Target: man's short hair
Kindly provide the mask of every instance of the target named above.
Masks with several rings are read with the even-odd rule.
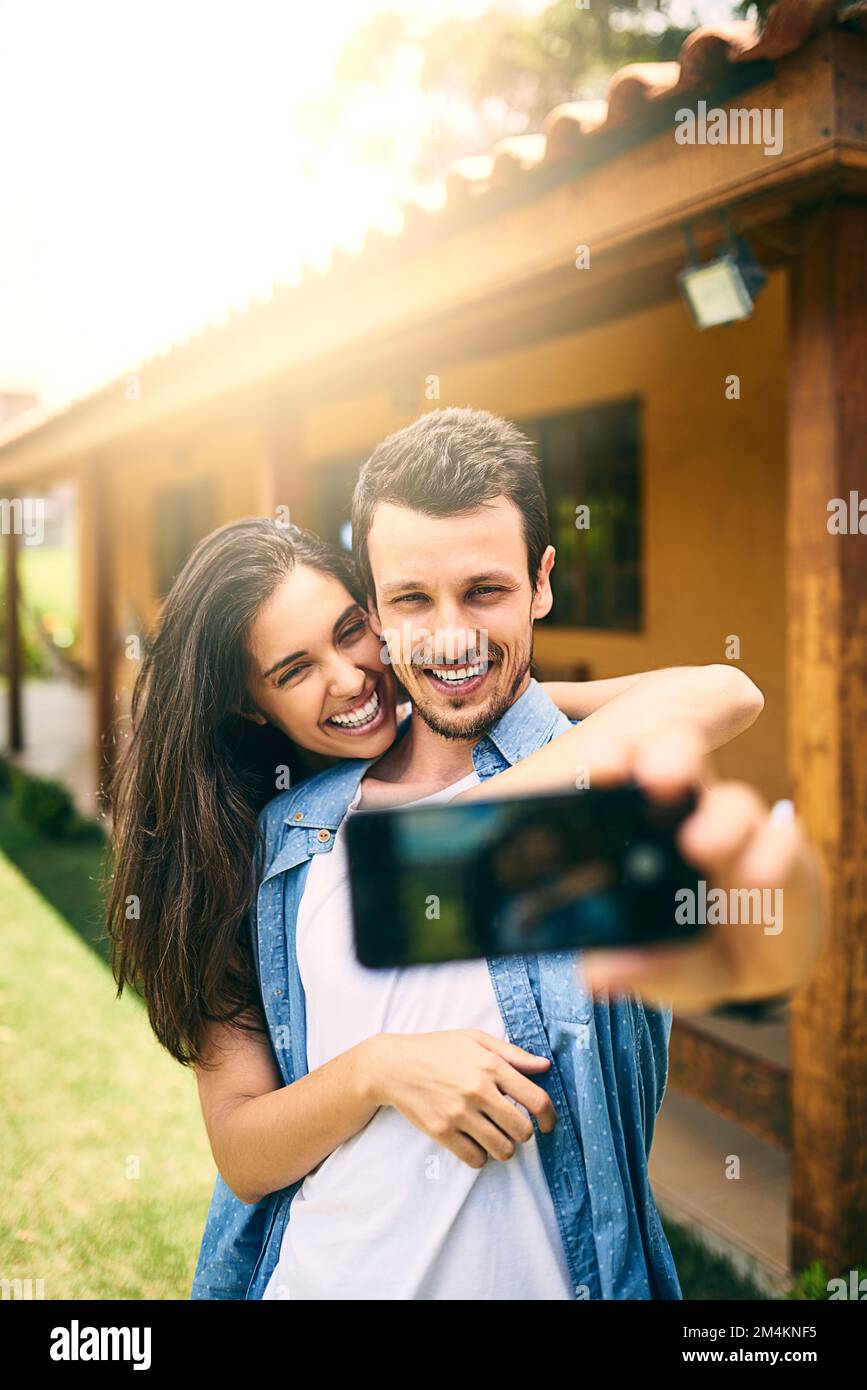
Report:
[[[381,441],[362,468],[353,494],[351,515],[353,547],[361,578],[369,595],[376,594],[368,554],[368,538],[375,508],[381,503],[394,503],[434,517],[461,515],[503,496],[511,500],[521,515],[531,586],[535,588],[542,557],[549,543],[548,511],[537,459],[531,441],[513,424],[486,411],[452,407],[430,412]]]

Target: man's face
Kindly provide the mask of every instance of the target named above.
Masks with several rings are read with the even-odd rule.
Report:
[[[433,517],[402,506],[382,502],[376,507],[368,537],[368,552],[375,585],[375,605],[370,604],[373,629],[386,638],[391,665],[424,722],[442,737],[465,740],[477,739],[506,711],[529,682],[533,621],[549,612],[552,601],[549,577],[554,558],[550,545],[543,556],[535,591],[530,583],[521,514],[509,499],[502,497],[471,512],[449,517]]]

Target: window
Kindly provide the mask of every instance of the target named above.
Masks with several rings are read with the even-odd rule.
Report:
[[[164,599],[194,546],[215,527],[213,500],[217,482],[211,478],[200,478],[162,490],[155,497],[154,512],[154,565],[157,596]]]
[[[554,605],[548,622],[554,625],[602,629],[639,630],[642,622],[642,562],[640,448],[640,401],[631,399],[528,422],[518,421],[519,426],[537,445],[548,502],[552,541],[558,553],[554,573]],[[579,518],[578,507],[588,509]]]

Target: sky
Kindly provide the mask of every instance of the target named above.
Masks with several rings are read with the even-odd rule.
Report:
[[[413,148],[430,110],[410,60],[387,91],[368,93],[355,129],[316,152],[303,128],[302,112],[331,89],[335,59],[355,27],[382,9],[402,12],[418,30],[451,14],[467,15],[495,7],[487,0],[329,0],[147,0],[0,0],[0,316],[0,390],[34,390],[49,407],[62,404],[132,369],[145,358],[270,292],[274,283],[292,283],[305,260],[322,265],[334,245],[358,246],[368,226],[394,227],[400,200],[421,193],[408,179]],[[357,137],[386,124],[398,155],[387,163],[359,162]],[[685,14],[705,22],[731,14],[727,0],[679,0]],[[537,12],[547,0],[501,0],[499,8]]]

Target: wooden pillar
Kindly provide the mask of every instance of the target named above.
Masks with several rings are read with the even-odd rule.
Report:
[[[276,389],[265,398],[262,417],[263,450],[264,456],[263,515],[276,516],[278,507],[289,508],[289,520],[298,526],[310,527],[316,524],[311,514],[311,502],[308,472],[304,450],[303,423],[297,400],[291,397],[289,392]]]
[[[790,285],[790,382],[787,544],[789,731],[789,767],[796,805],[821,856],[830,909],[829,938],[810,984],[797,995],[792,1012],[792,1265],[798,1271],[818,1257],[833,1275],[867,1257],[867,534],[858,533],[858,515],[851,517],[851,493],[867,499],[867,205],[840,203],[818,222],[792,267]],[[832,534],[828,528],[831,499],[843,499],[855,534]]]
[[[94,754],[98,804],[105,806],[105,784],[114,762],[114,725],[116,713],[114,668],[116,651],[114,594],[116,583],[113,536],[118,520],[113,513],[110,467],[105,460],[98,458],[92,461],[86,480],[85,519],[82,543],[91,547],[90,581],[91,589],[87,606],[93,625],[93,688],[95,743]]]
[[[20,590],[18,565],[20,546],[13,522],[14,518],[10,513],[10,524],[6,539],[5,599],[6,657],[7,677],[8,747],[11,752],[20,752],[23,748],[22,683],[23,666],[20,615]]]

